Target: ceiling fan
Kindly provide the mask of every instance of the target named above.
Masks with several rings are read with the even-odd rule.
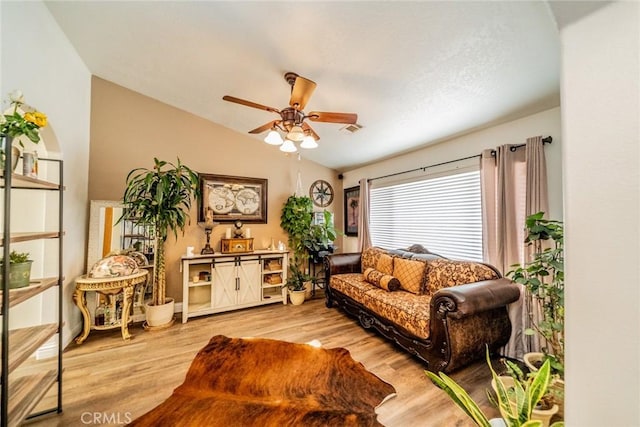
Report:
[[[301,142],[300,147],[305,148],[313,148],[317,147],[316,141],[320,139],[318,135],[305,120],[334,123],[349,124],[357,124],[357,114],[353,113],[319,112],[314,110],[306,115],[303,111],[316,87],[316,83],[293,72],[286,72],[284,78],[291,87],[291,95],[288,107],[281,110],[242,99],[227,95],[223,96],[223,100],[279,114],[280,118],[269,122],[248,132],[252,134],[259,134],[267,130],[271,130],[265,139],[267,143],[274,145],[281,145],[281,150],[290,152],[297,151],[294,142]],[[283,131],[286,135],[284,141],[277,130]]]

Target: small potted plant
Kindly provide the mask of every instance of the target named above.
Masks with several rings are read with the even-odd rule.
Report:
[[[29,285],[30,281],[31,268],[33,261],[29,259],[29,253],[20,253],[15,251],[11,251],[9,259],[9,288],[12,289],[25,287]],[[0,275],[0,287],[4,287],[3,279],[3,275]],[[4,259],[0,259],[0,268],[4,268]]]
[[[0,137],[5,137],[12,138],[24,149],[24,145],[21,139],[23,135],[36,145],[40,140],[39,129],[47,125],[47,116],[24,103],[24,97],[21,91],[15,90],[9,94],[10,108],[2,114],[0,114]],[[20,155],[20,151],[16,146],[12,145],[12,171],[16,166]],[[4,172],[5,150],[5,143],[4,139],[0,148],[0,174]]]
[[[487,348],[487,363],[491,371],[492,377],[495,384],[497,397],[496,402],[502,418],[489,420],[469,394],[453,380],[441,371],[438,375],[429,371],[425,371],[430,380],[449,395],[454,402],[471,418],[476,425],[483,427],[542,427],[544,422],[532,418],[532,411],[547,391],[551,377],[550,366],[550,361],[546,360],[540,369],[529,376],[526,381],[518,379],[513,379],[513,393],[508,392],[508,387],[500,379],[491,364],[489,353]],[[554,423],[551,427],[563,427],[565,422],[559,421]]]
[[[303,238],[303,244],[312,260],[316,263],[320,262],[324,253],[332,253],[334,249],[333,242],[337,236],[337,232],[334,227],[331,213],[327,211],[323,212],[324,219],[323,223],[310,225],[305,236]]]
[[[308,275],[304,274],[303,271],[294,264],[289,266],[289,273],[287,277],[287,281],[286,285],[289,290],[289,294],[291,301],[292,305],[300,305],[305,302],[306,284],[311,278]]]

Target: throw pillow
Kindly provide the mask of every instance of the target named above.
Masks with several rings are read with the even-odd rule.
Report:
[[[486,280],[498,279],[499,275],[490,267],[484,264],[480,263],[465,261],[455,261],[439,259],[429,261],[427,279],[428,291],[432,294],[443,288]]]
[[[372,284],[389,292],[394,291],[400,288],[400,281],[396,278],[390,275],[381,272],[372,268],[367,268],[364,273],[364,277],[367,282]]]
[[[393,258],[389,255],[385,254],[381,254],[378,259],[375,269],[387,275],[393,275]]]
[[[409,292],[419,295],[423,293],[424,289],[424,277],[426,264],[424,261],[412,260],[401,258],[396,258],[394,261],[393,276],[397,277],[400,282],[401,288]]]
[[[371,268],[375,269],[378,261],[381,255],[386,254],[386,251],[380,248],[376,247],[366,248],[362,253],[361,264],[362,272],[364,272],[367,268]]]

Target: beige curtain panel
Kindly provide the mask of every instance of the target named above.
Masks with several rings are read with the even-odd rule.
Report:
[[[512,145],[502,145],[493,150],[483,150],[480,162],[483,220],[483,252],[484,260],[498,268],[503,274],[507,274],[513,264],[523,264],[528,258],[524,242],[524,226],[526,216],[541,211],[548,212],[548,198],[546,172],[546,165],[543,147],[542,136],[528,138],[524,149],[517,149]],[[522,292],[520,300],[509,306],[509,315],[512,325],[512,336],[503,350],[505,356],[521,359],[525,352],[540,350],[540,343],[531,336],[524,335],[522,331],[530,325],[529,314],[531,305]]]

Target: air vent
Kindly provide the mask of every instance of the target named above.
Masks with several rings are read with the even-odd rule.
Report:
[[[349,124],[345,126],[344,125],[341,129],[340,127],[340,131],[347,133],[351,133],[352,134],[362,129],[363,127],[362,125],[358,124]]]

